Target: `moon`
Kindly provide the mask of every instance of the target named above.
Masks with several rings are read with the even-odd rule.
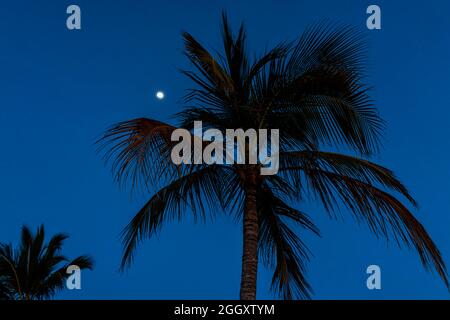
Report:
[[[160,91],[157,91],[156,96],[156,98],[160,100],[164,99],[165,95],[164,92]]]

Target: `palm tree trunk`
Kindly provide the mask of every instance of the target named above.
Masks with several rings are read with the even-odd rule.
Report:
[[[256,178],[257,174],[255,172],[251,172],[245,179],[245,202],[243,222],[243,244],[242,267],[241,279],[240,298],[242,300],[256,300],[256,288],[258,259],[258,235],[259,231],[256,196],[257,189]]]

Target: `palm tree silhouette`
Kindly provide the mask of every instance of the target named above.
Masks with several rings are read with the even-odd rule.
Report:
[[[243,248],[240,299],[255,299],[258,258],[274,268],[272,288],[285,299],[310,298],[311,288],[305,277],[305,267],[309,254],[307,247],[292,228],[298,226],[319,234],[309,216],[292,205],[299,200],[311,198],[321,202],[329,215],[334,216],[341,206],[345,206],[356,220],[365,222],[375,235],[395,239],[398,244],[403,243],[416,249],[424,266],[434,268],[448,287],[446,268],[438,249],[424,228],[405,205],[388,191],[395,192],[415,207],[416,203],[405,187],[390,170],[367,160],[378,151],[384,123],[377,113],[363,80],[365,61],[365,37],[353,27],[323,23],[309,27],[297,41],[281,43],[257,59],[251,59],[247,51],[245,30],[242,24],[237,34],[233,34],[225,14],[223,14],[223,52],[212,54],[189,33],[184,33],[185,54],[193,66],[192,71],[181,71],[196,84],[186,95],[186,103],[191,105],[176,115],[179,122],[178,127],[154,119],[140,118],[119,123],[110,128],[99,141],[99,146],[119,183],[131,182],[132,188],[142,186],[155,193],[123,230],[124,251],[122,269],[131,263],[138,243],[156,233],[168,219],[180,219],[189,207],[196,219],[205,219],[208,214],[225,211],[238,215],[243,223]],[[172,132],[178,128],[193,129],[193,122],[201,120],[205,129],[214,128],[225,134],[225,129],[280,129],[280,168],[277,175],[260,175],[262,163],[225,165],[217,164],[175,165],[171,162]]]
[[[66,271],[69,265],[75,265],[82,269],[92,269],[93,263],[90,257],[86,256],[81,256],[69,262],[67,258],[60,254],[64,240],[69,236],[62,234],[56,234],[50,239],[48,243],[44,243],[45,237],[44,227],[40,226],[34,236],[27,226],[22,227],[20,247],[14,249],[11,244],[0,243],[0,300],[35,300],[50,299],[55,295],[57,291],[63,289],[65,285],[65,281],[69,275]]]

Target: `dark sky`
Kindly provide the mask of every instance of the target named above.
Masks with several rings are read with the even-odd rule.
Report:
[[[94,1],[16,1],[1,1],[0,8],[0,216],[0,241],[17,241],[22,223],[34,227],[44,222],[49,233],[66,232],[71,236],[65,248],[67,255],[91,254],[96,262],[95,271],[82,273],[82,290],[61,292],[57,297],[70,299],[161,298],[238,298],[241,256],[241,227],[228,217],[219,214],[213,224],[194,224],[187,213],[183,223],[168,223],[159,235],[141,245],[134,266],[122,275],[118,271],[121,254],[120,231],[149,195],[141,194],[133,196],[113,183],[112,176],[95,151],[94,142],[108,126],[119,121],[144,116],[170,121],[170,115],[182,109],[181,98],[191,83],[178,72],[178,68],[187,66],[182,50],[181,31],[187,30],[210,47],[219,47],[220,10],[226,9],[234,25],[244,20],[248,28],[249,45],[256,54],[280,41],[295,39],[308,24],[327,18],[333,21],[350,23],[364,29],[368,4],[378,4],[382,11],[382,30],[367,32],[370,45],[367,82],[374,87],[372,93],[382,116],[388,123],[382,152],[374,160],[394,170],[410,189],[421,206],[416,212],[450,264],[450,171],[449,167],[450,127],[450,64],[449,19],[450,3],[446,1],[314,1],[236,0]],[[302,235],[314,254],[307,272],[317,299],[429,298],[448,299],[448,292],[437,276],[424,271],[415,252],[374,237],[365,226],[358,226],[345,211],[343,221],[331,221],[321,208],[309,203],[298,206],[311,214],[323,233],[320,239],[308,234]],[[66,8],[71,4],[80,5],[82,13],[82,31],[70,31],[65,28]],[[369,291],[366,287],[366,267],[371,264],[380,265],[382,273],[382,291]],[[269,290],[271,273],[261,267],[258,282],[258,298],[273,298]],[[154,96],[159,88],[166,93],[166,99],[159,101]]]

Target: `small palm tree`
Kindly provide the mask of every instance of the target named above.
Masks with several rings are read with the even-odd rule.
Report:
[[[0,300],[34,300],[49,299],[53,297],[57,291],[63,289],[65,285],[65,281],[69,275],[66,273],[68,266],[75,265],[82,269],[92,269],[93,263],[90,257],[86,256],[81,256],[69,262],[67,258],[60,253],[64,241],[69,236],[62,234],[55,234],[46,245],[44,242],[45,238],[44,226],[40,226],[34,236],[26,225],[22,229],[20,246],[15,250],[11,244],[0,243]]]
[[[132,263],[137,243],[154,235],[167,220],[181,218],[189,207],[195,218],[205,219],[207,215],[225,211],[238,216],[243,222],[243,247],[240,298],[255,299],[258,258],[274,268],[272,288],[286,299],[310,297],[311,289],[305,276],[305,264],[308,260],[308,249],[293,228],[298,226],[319,234],[309,216],[293,205],[301,199],[314,199],[321,202],[329,215],[335,215],[342,206],[346,206],[357,221],[366,222],[372,232],[416,249],[424,266],[434,268],[448,286],[446,268],[439,251],[424,228],[405,205],[388,191],[399,194],[412,205],[416,203],[405,187],[390,170],[367,160],[380,149],[380,137],[384,124],[374,107],[367,88],[363,83],[365,45],[362,35],[352,27],[321,24],[308,28],[298,41],[280,44],[257,59],[251,59],[247,51],[245,31],[243,27],[234,36],[224,13],[222,35],[224,52],[213,55],[189,33],[184,33],[185,53],[195,70],[183,72],[196,86],[187,93],[186,101],[190,105],[177,114],[178,126],[147,118],[134,119],[117,124],[107,131],[100,141],[100,149],[105,150],[105,159],[112,162],[112,168],[118,183],[130,181],[133,187],[142,185],[154,193],[123,231],[124,249],[122,268]],[[205,129],[216,128],[225,136],[226,129],[280,129],[280,168],[277,175],[261,175],[260,170],[265,164],[217,164],[175,165],[171,162],[172,134],[177,127],[192,131],[194,121],[201,121]]]

